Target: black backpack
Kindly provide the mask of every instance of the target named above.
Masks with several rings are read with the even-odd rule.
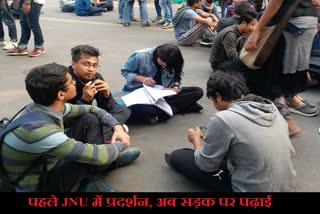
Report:
[[[13,119],[27,107],[23,107],[10,121],[8,118],[2,118],[0,121],[0,192],[14,192],[16,187],[19,183],[28,173],[33,167],[42,162],[43,166],[42,173],[40,177],[40,185],[44,184],[46,177],[47,167],[46,154],[37,159],[21,174],[18,177],[14,182],[10,182],[5,169],[2,163],[2,155],[1,151],[4,137],[7,133],[20,126],[23,124],[34,121],[46,121],[52,123],[57,124],[56,120],[55,120],[48,115],[44,113],[40,112],[29,112],[15,120]],[[40,186],[40,190],[42,187]]]

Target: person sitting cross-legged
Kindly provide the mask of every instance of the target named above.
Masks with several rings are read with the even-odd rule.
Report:
[[[131,114],[131,110],[123,105],[118,105],[115,101],[110,90],[108,83],[104,79],[101,74],[97,71],[99,67],[99,59],[100,53],[99,49],[89,45],[79,45],[71,48],[71,53],[72,59],[71,66],[69,66],[69,71],[72,76],[76,82],[76,87],[77,95],[68,102],[75,104],[87,104],[91,105],[95,100],[98,107],[103,109],[109,113],[122,125],[127,126],[124,125],[129,118]],[[103,128],[104,136],[106,141],[110,140],[112,136],[112,128],[104,126]]]
[[[285,120],[272,102],[252,94],[246,95],[248,91],[243,77],[238,73],[216,71],[211,76],[207,82],[207,97],[212,100],[214,107],[219,111],[211,117],[206,132],[202,133],[199,127],[188,129],[188,138],[194,149],[189,148],[176,150],[169,154],[165,154],[165,159],[169,166],[195,183],[205,188],[209,192],[282,192],[289,191],[291,179],[295,174],[291,157],[295,152],[288,135],[288,126]]]
[[[130,55],[121,69],[121,74],[127,81],[123,87],[123,91],[130,92],[143,87],[143,84],[152,87],[156,84],[164,87],[164,90],[170,89],[176,92],[177,94],[170,96],[164,98],[171,108],[174,115],[180,113],[200,112],[203,108],[197,101],[200,100],[203,95],[203,90],[198,87],[181,87],[181,82],[183,74],[183,68],[184,60],[180,50],[176,45],[169,44],[166,44],[151,48],[139,50]],[[139,104],[128,107],[132,110],[130,121],[139,122],[148,122],[153,124],[159,121],[164,121],[170,118],[164,111],[153,105]]]

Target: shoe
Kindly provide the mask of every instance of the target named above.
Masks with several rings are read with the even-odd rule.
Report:
[[[27,48],[21,50],[18,48],[14,48],[14,49],[7,51],[7,55],[12,56],[21,56],[28,55],[29,53],[27,49]]]
[[[78,191],[85,192],[120,192],[112,188],[105,182],[103,178],[100,179],[93,182],[91,182],[87,184]]]
[[[166,153],[165,154],[165,160],[167,164],[170,168],[173,168],[171,162],[170,158],[170,154]]]
[[[213,41],[208,39],[204,39],[199,43],[204,46],[207,46],[211,47],[211,46],[213,42]]]
[[[8,44],[8,42],[4,40],[2,41],[0,41],[0,46],[4,46]]]
[[[130,25],[130,23],[123,23],[124,28],[125,27],[129,27]]]
[[[124,24],[123,20],[119,20],[118,23],[119,24]]]
[[[159,120],[157,116],[151,118],[147,118],[147,122],[152,125],[158,122]]]
[[[7,43],[8,44],[3,47],[4,50],[8,50],[16,48],[18,45],[18,43],[16,42],[12,42],[10,41]]]
[[[312,108],[305,103],[302,104],[296,107],[289,107],[289,112],[293,113],[298,114],[309,117],[316,116],[318,114],[318,110],[316,108]]]
[[[312,103],[309,103],[308,101],[301,99],[301,101],[311,108],[316,108],[316,105]]]
[[[187,108],[182,110],[182,113],[190,113],[199,112],[204,109],[203,108],[199,103],[198,103],[196,103],[192,105]]]
[[[35,48],[30,54],[29,52],[29,56],[32,57],[36,57],[46,53],[45,49]]]
[[[164,29],[168,29],[173,27],[172,23],[170,22],[165,22],[161,28]]]
[[[129,133],[129,129],[127,125],[125,124],[122,125],[122,126],[126,133]]]
[[[165,24],[165,20],[160,20],[156,22],[157,25],[161,25]]]
[[[140,153],[140,149],[135,147],[130,147],[128,148],[127,148],[122,152],[120,154],[117,160],[116,160],[118,164],[119,167],[125,166],[132,163],[135,160],[139,157]]]
[[[151,26],[149,22],[146,23],[141,25],[143,27],[150,27]]]
[[[152,21],[152,22],[156,22],[162,20],[162,16],[159,16],[155,17]]]

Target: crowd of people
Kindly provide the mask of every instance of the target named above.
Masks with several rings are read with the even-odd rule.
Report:
[[[161,23],[163,28],[173,28],[173,34],[178,44],[164,44],[149,48],[137,50],[128,56],[120,71],[126,82],[121,90],[129,93],[146,86],[160,85],[166,90],[172,90],[176,94],[164,98],[172,110],[173,115],[200,112],[203,108],[198,102],[203,96],[203,89],[197,86],[182,86],[184,58],[179,45],[190,46],[200,40],[200,44],[211,47],[209,62],[213,71],[207,81],[206,95],[212,102],[213,106],[218,112],[211,117],[206,129],[195,127],[188,130],[187,137],[194,149],[185,148],[166,153],[164,157],[169,167],[212,192],[276,192],[289,190],[291,179],[295,174],[291,158],[295,151],[289,138],[298,134],[302,131],[291,117],[289,112],[297,113],[305,116],[314,116],[318,114],[317,107],[298,96],[307,87],[309,63],[312,43],[319,17],[320,0],[220,1],[221,15],[217,13],[217,7],[209,0],[188,0],[173,14],[170,0],[161,0],[154,3],[158,16],[152,21]],[[108,192],[115,191],[104,182],[103,176],[114,169],[130,164],[140,156],[140,148],[131,147],[128,124],[139,123],[155,124],[172,118],[161,109],[152,105],[139,104],[128,107],[116,102],[107,82],[97,70],[101,53],[98,48],[88,45],[77,45],[71,49],[71,63],[69,67],[53,63],[34,67],[25,78],[26,89],[33,102],[28,105],[13,119],[18,121],[31,114],[39,115],[43,120],[35,119],[24,123],[4,134],[1,149],[1,161],[11,181],[15,183],[15,190],[19,192],[49,191],[54,192],[102,191]],[[39,18],[44,0],[20,0],[20,15],[21,37],[18,43],[15,22],[6,0],[1,0],[1,21],[8,25],[10,41],[6,42],[0,25],[0,43],[10,56],[28,55],[32,57],[40,56],[46,52]],[[258,71],[250,69],[243,64],[239,57],[240,50],[254,51],[257,47],[261,29],[270,24],[276,24],[295,1],[299,2],[277,44],[264,66]],[[59,2],[62,12],[74,12],[80,16],[87,16],[113,10],[113,2],[97,0],[93,3],[89,0],[63,1]],[[127,28],[134,17],[132,6],[134,1],[129,0],[124,2],[119,1],[119,22]],[[146,6],[146,0],[139,0],[141,24],[144,27],[150,26]],[[34,50],[29,54],[27,47],[32,32],[34,36]],[[96,190],[97,182],[102,182],[105,188]],[[157,3],[161,6],[164,13],[163,20]]]

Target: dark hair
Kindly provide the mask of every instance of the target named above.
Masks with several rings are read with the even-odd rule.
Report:
[[[187,0],[187,5],[191,7],[195,4],[199,2],[200,1],[202,0]]]
[[[34,102],[40,104],[48,106],[52,104],[56,98],[59,91],[63,90],[67,81],[67,77],[66,76],[68,72],[68,68],[64,66],[54,63],[46,64],[41,66],[35,67],[28,73],[25,79],[25,83],[27,92]]]
[[[216,100],[217,93],[220,95],[223,101],[232,101],[240,99],[242,96],[247,94],[248,92],[248,88],[247,88],[245,80],[239,73],[233,72],[215,71],[209,78],[207,82],[207,96],[210,100],[211,97]]]
[[[174,77],[177,81],[181,81],[181,79],[183,75],[183,70],[184,60],[180,50],[176,45],[170,44],[165,44],[157,47],[154,52],[154,59],[155,61],[158,57],[162,61],[166,63],[168,68],[169,73],[172,68],[174,73]]]
[[[213,0],[206,0],[206,2],[212,4],[213,2]]]
[[[249,2],[245,1],[242,1],[238,2],[235,6],[234,13],[240,16],[246,14],[253,12],[255,12],[256,13],[252,6]]]
[[[240,16],[238,20],[238,24],[241,24],[243,21],[247,23],[248,25],[253,19],[257,19],[257,12],[256,12],[252,10],[253,11],[249,11],[248,13],[240,15]]]
[[[88,45],[80,45],[76,46],[71,49],[71,53],[72,59],[74,62],[78,62],[80,60],[81,56],[82,55],[93,56],[97,57],[101,55],[100,54],[99,49],[96,48],[92,46]]]

